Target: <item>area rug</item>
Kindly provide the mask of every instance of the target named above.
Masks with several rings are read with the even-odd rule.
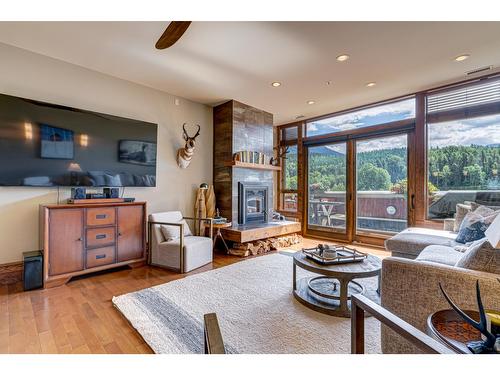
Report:
[[[220,268],[113,298],[113,303],[144,339],[155,353],[203,353],[203,315],[212,312],[217,314],[227,353],[257,354],[262,353],[350,353],[350,319],[334,317],[316,312],[299,303],[292,295],[292,257],[280,254],[272,254],[243,261]],[[380,353],[380,323],[373,318],[366,318],[365,323],[365,353]],[[367,289],[376,290],[376,278],[362,280]],[[307,271],[297,269],[298,278],[306,275]]]

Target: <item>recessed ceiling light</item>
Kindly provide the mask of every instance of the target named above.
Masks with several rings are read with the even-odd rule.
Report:
[[[333,82],[329,80],[329,81],[326,82],[327,85],[332,85],[333,83]]]
[[[455,56],[455,61],[456,61],[460,62],[465,60],[469,58],[471,56],[468,54],[462,54],[464,55],[460,55],[456,57]]]
[[[374,82],[370,82],[365,85],[368,87],[373,87],[377,84]]]
[[[350,56],[346,54],[343,54],[336,57],[336,61],[343,62],[349,59],[350,57]]]
[[[307,103],[309,105],[315,104],[315,101],[313,100],[308,100]]]
[[[281,86],[281,83],[276,81],[274,82],[273,82],[270,84],[274,87],[278,87]]]

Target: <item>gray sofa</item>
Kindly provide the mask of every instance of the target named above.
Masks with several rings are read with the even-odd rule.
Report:
[[[479,280],[484,304],[486,308],[500,310],[500,250],[493,249],[486,240],[479,241],[464,253],[465,246],[454,241],[457,233],[421,228],[409,228],[386,241],[386,248],[391,251],[392,256],[384,259],[382,265],[381,290],[381,304],[385,308],[422,331],[426,333],[426,320],[431,313],[450,308],[439,289],[440,282],[454,301],[462,308],[477,310],[475,291],[475,282]],[[419,353],[418,349],[396,334],[389,328],[382,326],[382,349],[384,353]]]

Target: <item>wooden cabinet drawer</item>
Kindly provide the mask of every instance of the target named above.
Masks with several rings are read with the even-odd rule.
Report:
[[[116,221],[116,211],[114,207],[100,207],[96,208],[90,208],[86,210],[86,225],[89,226],[114,225]]]
[[[115,243],[116,231],[115,227],[103,227],[101,228],[95,228],[87,229],[86,236],[86,244],[87,248],[103,246]]]
[[[86,262],[87,268],[92,268],[114,263],[115,261],[115,246],[108,246],[110,247],[96,248],[98,249],[87,250]]]

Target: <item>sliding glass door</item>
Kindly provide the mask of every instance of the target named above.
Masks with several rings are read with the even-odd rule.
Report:
[[[379,237],[376,241],[401,231],[408,226],[408,131],[389,135],[375,134],[360,135],[350,140],[307,146],[307,231],[310,235],[348,241],[357,240],[365,242],[368,237]]]
[[[356,141],[356,234],[390,234],[402,231],[407,227],[408,211],[407,197],[408,191],[408,134],[401,134],[392,136],[384,136]]]
[[[348,186],[347,169],[348,160],[347,155],[347,142],[342,142],[308,147],[307,158],[308,162],[307,179],[307,222],[308,230],[318,232],[319,235],[323,235],[328,237],[345,238],[348,232],[347,214],[348,210],[346,205],[348,195],[347,190]]]

